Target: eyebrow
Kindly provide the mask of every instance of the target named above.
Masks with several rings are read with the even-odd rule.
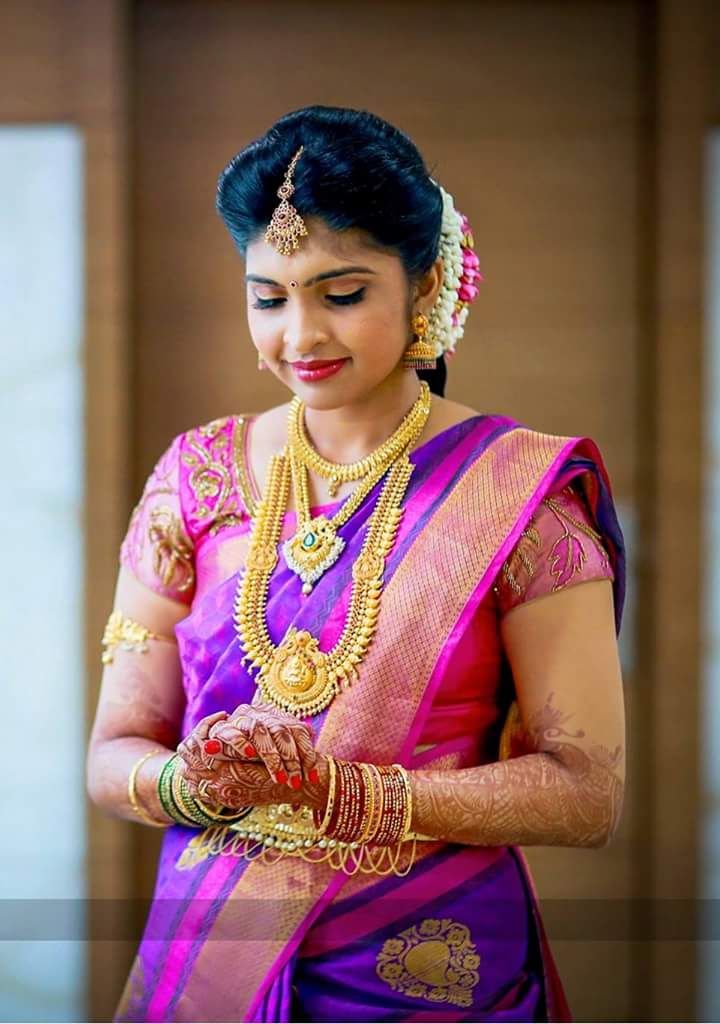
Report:
[[[303,287],[307,287],[318,282],[355,273],[362,273],[377,274],[371,268],[358,265],[331,270],[315,275],[303,282]],[[270,285],[278,287],[283,287],[279,283],[271,279],[253,274],[248,274],[245,281]]]

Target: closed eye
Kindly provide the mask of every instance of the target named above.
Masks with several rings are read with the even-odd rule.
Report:
[[[362,287],[354,292],[346,294],[326,294],[325,299],[335,305],[349,305],[354,304],[362,300],[366,287]],[[270,309],[275,308],[286,301],[284,298],[263,299],[258,297],[252,305],[252,308],[259,309]]]

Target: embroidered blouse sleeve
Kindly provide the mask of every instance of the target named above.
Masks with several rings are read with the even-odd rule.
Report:
[[[194,547],[186,529],[179,489],[179,460],[183,434],[176,437],[157,462],[147,480],[139,501],[132,513],[126,534],[120,549],[119,563],[128,569],[145,585],[159,594],[186,604],[191,604],[195,584]]]
[[[494,589],[501,617],[518,605],[578,583],[601,578],[614,579],[611,563],[601,535],[597,530],[584,499],[572,483],[544,498],[503,565],[495,582]]]

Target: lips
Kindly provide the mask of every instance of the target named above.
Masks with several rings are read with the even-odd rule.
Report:
[[[294,373],[299,381],[310,384],[318,383],[339,373],[350,359],[346,359],[336,360],[317,360],[306,362],[298,362],[291,364]]]
[[[293,368],[301,371],[322,369],[338,365],[346,361],[344,358],[343,359],[329,360],[320,360],[304,362],[304,361],[292,363]]]

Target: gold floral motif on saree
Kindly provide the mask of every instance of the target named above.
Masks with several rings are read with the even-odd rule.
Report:
[[[379,978],[401,994],[435,1003],[448,1003],[465,1008],[472,1005],[472,993],[479,981],[478,969],[480,958],[467,926],[450,918],[437,919],[427,918],[418,925],[414,925],[402,931],[394,938],[386,940],[376,958],[376,972]]]
[[[153,548],[153,568],[155,573],[165,586],[172,587],[182,594],[193,587],[195,579],[192,542],[185,532],[179,516],[169,506],[161,505],[151,511],[148,537]]]

